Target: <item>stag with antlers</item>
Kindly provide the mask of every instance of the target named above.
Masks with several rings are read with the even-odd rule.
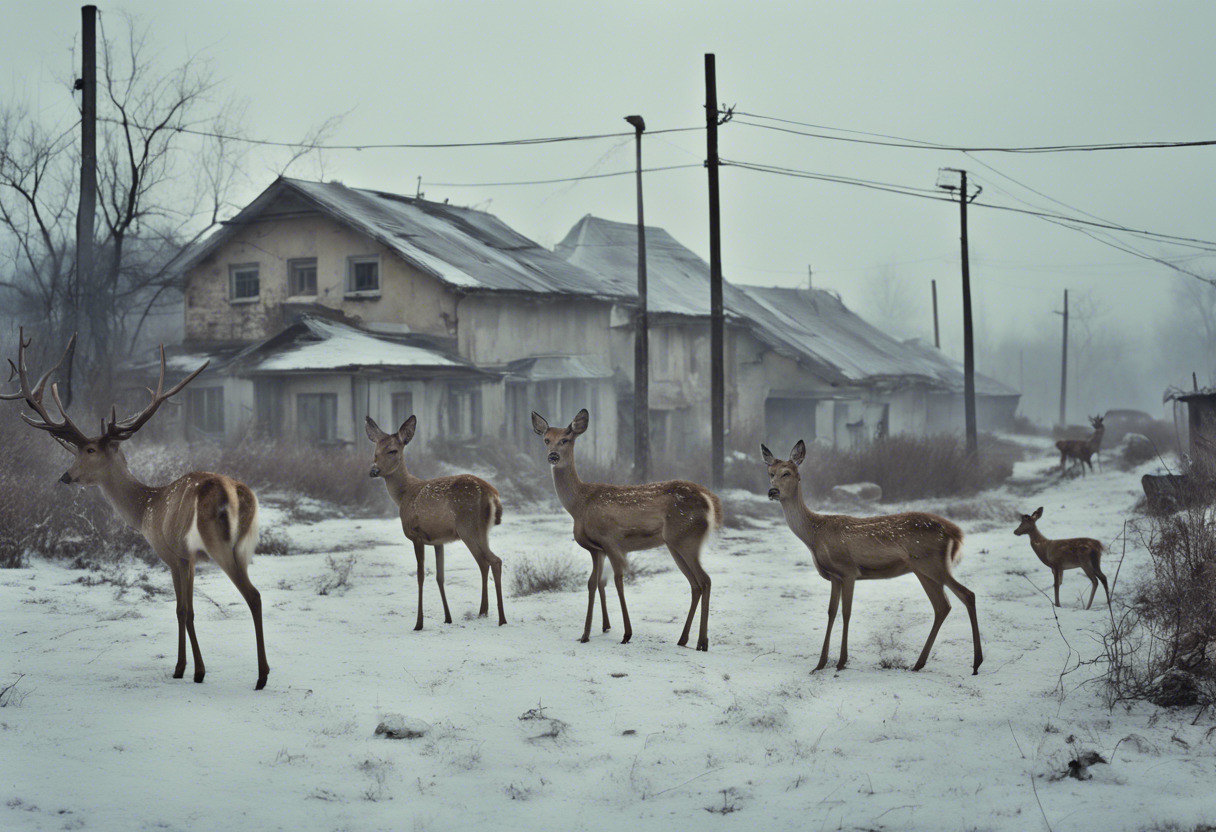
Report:
[[[1100,450],[1105,429],[1102,415],[1090,417],[1090,422],[1094,432],[1085,440],[1071,439],[1058,440],[1055,444],[1061,455],[1060,467],[1062,476],[1066,471],[1067,460],[1071,459],[1080,466],[1082,475],[1085,475],[1086,465],[1091,472],[1093,468],[1091,457]]]
[[[20,386],[17,393],[0,394],[0,399],[24,401],[34,414],[19,414],[29,426],[46,432],[76,458],[60,479],[63,483],[100,487],[118,515],[141,533],[170,570],[177,600],[178,656],[173,678],[183,678],[186,665],[185,643],[188,633],[192,650],[195,683],[203,682],[205,669],[194,627],[193,592],[196,560],[210,558],[226,573],[248,604],[254,621],[258,666],[257,691],[265,686],[269,670],[265,652],[260,594],[248,578],[248,567],[258,540],[258,502],[252,490],[236,480],[213,473],[191,472],[167,485],[157,487],[144,484],[130,472],[121,445],[149,421],[164,402],[178,393],[207,367],[206,363],[165,392],[166,355],[161,345],[159,379],[151,400],[139,414],[120,420],[114,407],[99,436],[89,437],[68,417],[55,384],[49,388],[60,418],[56,421],[45,408],[44,389],[63,359],[41,376],[36,385],[31,386],[24,353],[30,344],[20,331],[17,363],[9,362]],[[72,350],[73,336],[63,357]]]

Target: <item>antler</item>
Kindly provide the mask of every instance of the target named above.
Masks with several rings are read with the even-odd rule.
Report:
[[[167,392],[162,392],[166,373],[166,361],[163,343],[160,347],[160,371],[156,390],[147,390],[152,396],[152,401],[138,414],[120,422],[117,418],[116,408],[112,408],[111,416],[108,424],[103,421],[104,431],[103,436],[111,440],[120,441],[128,439],[150,419],[164,402],[179,392],[209,365],[209,360],[194,371]]]
[[[23,399],[39,418],[31,418],[27,413],[20,413],[21,417],[28,425],[47,432],[64,447],[73,452],[90,440],[68,417],[60,400],[56,384],[51,385],[51,393],[62,418],[60,423],[51,418],[44,405],[43,398],[46,383],[63,362],[71,351],[76,338],[74,333],[63,355],[57,363],[40,378],[36,386],[30,387],[24,350],[33,342],[24,338],[24,330],[20,327],[18,358],[16,364],[10,359],[10,381],[15,374],[19,379],[19,392],[11,394],[0,394],[0,399],[7,400]]]

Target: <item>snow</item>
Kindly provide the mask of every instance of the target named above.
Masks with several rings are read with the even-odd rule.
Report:
[[[1075,571],[1066,573],[1057,623],[1043,593],[1052,579],[1023,538],[1013,537],[1014,512],[1046,506],[1041,528],[1050,538],[1088,534],[1109,543],[1120,535],[1144,470],[1103,472],[1062,482],[1041,476],[1051,459],[1046,441],[1040,458],[1019,465],[1014,483],[971,501],[981,519],[959,522],[968,535],[957,577],[976,592],[986,660],[973,678],[968,617],[957,602],[922,673],[908,672],[931,625],[931,606],[913,577],[858,583],[850,632],[850,664],[844,671],[811,673],[822,639],[829,588],[774,506],[755,494],[746,529],[725,529],[703,557],[713,583],[709,654],[675,647],[688,603],[687,584],[662,550],[635,554],[634,560],[669,569],[626,586],[635,635],[621,646],[619,606],[610,599],[613,630],[579,645],[586,600],[584,590],[506,599],[507,626],[476,617],[481,576],[463,546],[447,546],[446,588],[455,623],[445,626],[433,579],[425,583],[426,628],[416,633],[414,559],[395,519],[338,519],[296,524],[264,499],[263,527],[287,536],[294,555],[257,557],[251,575],[262,593],[271,673],[266,690],[255,693],[254,639],[247,609],[230,582],[214,567],[202,568],[196,582],[196,623],[208,671],[204,685],[171,678],[176,645],[170,576],[160,567],[146,568],[157,597],[76,582],[84,573],[46,562],[0,573],[0,688],[20,674],[24,700],[0,711],[0,827],[7,829],[680,829],[1031,829],[1135,831],[1158,822],[1212,823],[1216,752],[1207,718],[1145,706],[1107,711],[1086,667],[1060,679],[1070,648],[1092,657],[1106,608],[1082,609],[1088,583]],[[571,541],[571,520],[559,509],[523,514],[505,497],[504,521],[490,539],[508,574],[520,558],[567,557],[584,572],[591,562]],[[320,597],[315,588],[329,558],[355,558],[349,587]],[[1128,593],[1146,555],[1130,545],[1114,593]],[[423,737],[393,741],[375,733],[381,722],[427,728]],[[1064,776],[1071,761],[1090,751],[1110,762],[1088,765],[1084,781]],[[1115,576],[1122,541],[1103,559],[1107,575]],[[941,500],[878,509],[938,509]],[[839,652],[839,619],[830,655]]]
[[[298,342],[258,362],[252,369],[267,372],[302,370],[329,370],[360,366],[425,367],[455,367],[464,365],[436,351],[417,346],[397,343],[339,324],[321,319],[309,317],[306,322],[310,330],[323,340]]]

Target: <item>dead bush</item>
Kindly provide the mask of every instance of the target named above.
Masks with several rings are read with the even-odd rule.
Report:
[[[517,597],[544,592],[554,592],[575,590],[585,583],[585,578],[568,558],[548,557],[532,559],[526,557],[515,560],[512,566],[510,579],[511,593]]]
[[[1172,515],[1149,517],[1137,522],[1133,530],[1150,556],[1150,570],[1133,592],[1130,601],[1113,610],[1103,640],[1106,671],[1104,679],[1108,704],[1145,699],[1161,706],[1216,705],[1216,507],[1197,504]]]
[[[318,595],[324,596],[334,594],[342,594],[349,588],[351,574],[357,562],[357,555],[351,554],[341,558],[336,558],[332,555],[327,555],[326,561],[327,571],[316,579],[316,591]]]

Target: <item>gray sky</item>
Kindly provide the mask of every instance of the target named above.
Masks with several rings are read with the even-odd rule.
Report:
[[[744,111],[831,126],[967,145],[1026,145],[1213,138],[1216,4],[1103,2],[867,3],[228,2],[137,2],[101,7],[104,16],[126,9],[151,26],[161,60],[170,67],[191,49],[210,55],[227,92],[248,101],[247,126],[253,136],[291,141],[328,116],[350,110],[331,143],[473,141],[628,130],[621,117],[640,112],[651,129],[703,124],[703,53],[717,54],[719,99]],[[915,300],[906,332],[932,338],[928,280],[938,278],[947,351],[959,355],[958,207],[844,186],[725,168],[721,173],[725,275],[738,282],[796,285],[814,265],[817,285],[836,288],[850,304],[864,308],[866,279],[886,263]],[[980,161],[1063,202],[1134,228],[1212,239],[1216,148],[1041,155],[963,154],[839,143],[788,135],[735,123],[721,128],[722,157],[931,188],[940,166],[967,167],[985,187],[984,200],[1020,206],[1009,194],[1050,209],[1075,214],[1001,178]],[[634,218],[633,180],[627,177],[560,185],[500,188],[451,188],[427,183],[525,180],[629,169],[633,163],[631,139],[534,147],[330,152],[324,157],[324,176],[351,185],[413,193],[419,174],[427,197],[485,208],[549,247],[585,212],[623,221]],[[1172,287],[1188,278],[1036,219],[977,208],[971,212],[972,272],[978,312],[990,338],[1016,331],[1056,332],[1061,290],[1094,291],[1109,310],[1103,324],[1143,334],[1146,312],[1158,317],[1170,306]],[[80,27],[78,2],[10,3],[0,35],[0,96],[26,98],[47,117],[71,124],[72,103],[57,80],[70,75],[68,53]],[[651,174],[646,181],[646,218],[707,257],[706,174],[696,169]],[[651,136],[644,147],[646,165],[698,163],[705,157],[703,132]],[[269,162],[253,166],[248,197],[270,182]],[[1142,242],[1141,247],[1159,256],[1193,255],[1193,250]],[[1216,273],[1212,257],[1187,261],[1194,270]],[[319,173],[311,161],[291,172],[304,178]]]

